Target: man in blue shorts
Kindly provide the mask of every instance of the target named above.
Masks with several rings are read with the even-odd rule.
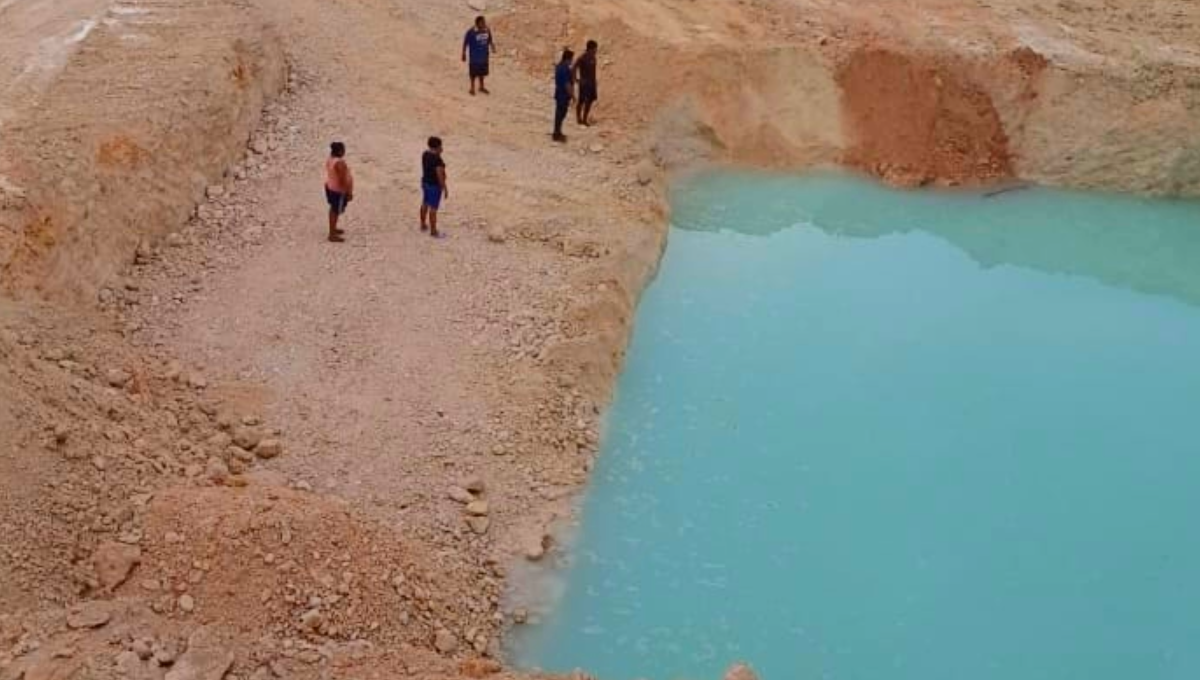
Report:
[[[477,16],[473,27],[467,31],[464,37],[462,49],[462,60],[468,63],[468,69],[470,81],[470,95],[476,95],[476,79],[479,83],[479,91],[484,94],[490,94],[485,85],[485,79],[489,74],[489,58],[495,47],[492,34],[483,16]]]
[[[435,238],[442,237],[437,227],[437,218],[442,198],[448,199],[449,195],[446,177],[445,164],[441,156],[443,147],[441,139],[435,136],[428,139],[428,147],[422,156],[422,179],[421,183],[423,198],[420,212],[421,226],[422,231],[428,230],[431,236]]]

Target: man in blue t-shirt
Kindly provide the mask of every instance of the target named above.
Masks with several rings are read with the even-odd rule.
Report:
[[[570,49],[565,49],[560,60],[555,69],[555,99],[556,105],[554,123],[554,130],[552,139],[557,142],[566,142],[567,138],[562,132],[562,125],[570,109],[570,105],[574,97],[574,76],[572,65],[574,54]]]
[[[462,60],[468,63],[468,69],[470,81],[470,95],[476,95],[476,79],[479,84],[479,91],[485,94],[490,94],[484,83],[486,78],[489,74],[489,61],[490,53],[495,50],[495,46],[493,36],[483,16],[477,16],[473,27],[467,31],[464,37],[462,48]]]

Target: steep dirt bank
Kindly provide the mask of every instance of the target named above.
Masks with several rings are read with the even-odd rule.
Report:
[[[468,97],[456,50],[474,11],[464,5],[401,0],[274,0],[186,3],[150,0],[98,27],[0,152],[18,192],[6,188],[5,285],[88,302],[84,305],[17,303],[0,308],[0,529],[0,678],[70,676],[219,679],[504,676],[496,659],[499,635],[529,614],[503,597],[512,559],[552,565],[560,556],[548,528],[571,517],[570,497],[587,479],[599,439],[599,416],[619,368],[636,301],[665,243],[665,172],[709,162],[795,168],[847,162],[903,183],[986,181],[1012,175],[1057,183],[1183,193],[1195,188],[1193,135],[1195,9],[1176,14],[1129,1],[1137,32],[1120,28],[1129,18],[1013,0],[889,2],[630,0],[516,0],[491,8],[500,43],[489,97]],[[593,37],[602,41],[600,122],[560,148],[549,144],[549,68],[559,47]],[[450,240],[435,243],[415,230],[415,164],[428,134],[445,137],[453,192],[443,217]],[[320,169],[327,143],[346,140],[359,184],[345,248],[323,243]],[[294,68],[289,95],[267,107],[249,154],[243,148],[279,56],[256,37],[265,20],[278,34]],[[187,209],[206,187],[212,187],[191,219]]]
[[[62,69],[46,84],[33,77],[7,100],[10,111],[0,146],[0,280],[10,293],[33,286],[48,295],[73,295],[86,300],[123,264],[131,260],[140,241],[159,237],[185,217],[209,183],[241,156],[264,103],[283,85],[284,65],[277,40],[246,1],[208,0],[183,4],[166,0],[147,0],[136,5],[80,6],[70,35],[45,37],[30,59],[33,74],[51,49],[64,51]],[[48,3],[23,2],[7,10],[13,13]]]
[[[1200,56],[1189,41],[1199,19],[1196,7],[1173,5],[1174,11],[1137,13],[1146,22],[1128,31],[1114,32],[1094,3],[1061,3],[1052,10],[1011,1],[991,7],[971,2],[922,2],[901,13],[879,1],[842,5],[805,0],[774,4],[749,2],[726,7],[669,2],[656,9],[654,30],[636,20],[640,3],[628,0],[596,8],[560,6],[564,24],[546,24],[530,9],[507,18],[509,32],[540,37],[533,48],[523,48],[518,56],[533,73],[544,69],[557,44],[601,37],[611,61],[603,111],[627,127],[649,123],[660,163],[675,169],[699,161],[794,169],[829,164],[848,165],[900,185],[974,184],[1019,178],[1053,185],[1168,195],[1200,195],[1196,140],[1200,127]],[[1108,7],[1110,21],[1125,21],[1127,15]]]

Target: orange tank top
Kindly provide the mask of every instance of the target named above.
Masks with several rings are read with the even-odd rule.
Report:
[[[342,193],[346,192],[346,187],[340,179],[335,169],[336,164],[344,159],[331,157],[326,160],[326,187],[335,192]],[[347,180],[349,177],[349,169],[347,165],[346,170]]]

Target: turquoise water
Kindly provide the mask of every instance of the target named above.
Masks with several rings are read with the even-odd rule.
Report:
[[[1190,680],[1200,679],[1200,205],[1029,190],[992,197],[895,192],[847,177],[773,178],[719,174],[690,182],[674,196],[675,223],[660,274],[645,295],[590,491],[564,597],[544,621],[516,639],[518,661],[550,669],[586,668],[604,679],[715,679],[733,660],[749,659],[767,680]]]

